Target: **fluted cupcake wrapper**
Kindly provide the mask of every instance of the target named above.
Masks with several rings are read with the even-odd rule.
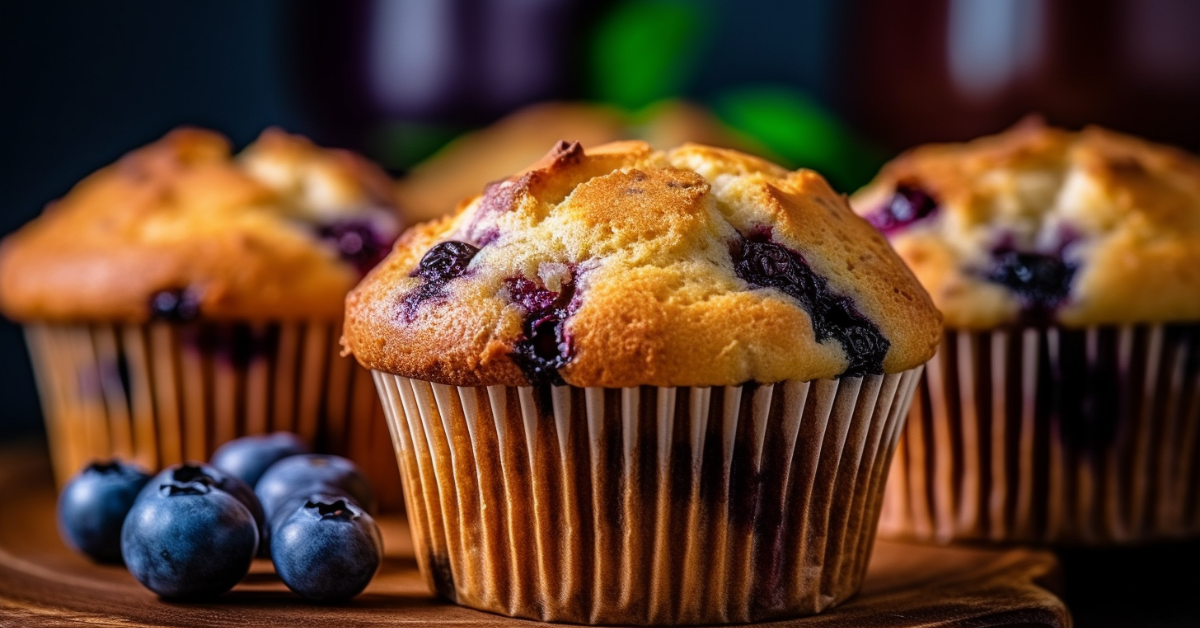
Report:
[[[1200,529],[1200,325],[1161,325],[1153,326],[1103,326],[1074,330],[1056,328],[947,333],[937,356],[929,363],[895,456],[880,523],[880,535],[942,541],[957,539],[1103,545],[1195,536]]]
[[[367,371],[338,355],[339,327],[331,324],[184,324],[154,323],[146,325],[128,324],[30,325],[25,328],[43,407],[56,480],[61,484],[90,460],[116,457],[134,461],[152,470],[187,460],[208,460],[216,446],[236,437],[282,430],[296,432],[322,450],[346,456],[358,462],[380,490],[382,508],[402,509],[398,472],[380,406]]]
[[[419,565],[432,590],[463,605],[512,616],[579,623],[662,624],[733,623],[817,613],[851,596],[860,585],[870,553],[889,459],[918,379],[920,368],[894,375],[710,388],[455,387],[374,372],[396,445]]]

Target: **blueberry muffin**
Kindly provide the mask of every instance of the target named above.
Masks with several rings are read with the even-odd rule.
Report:
[[[389,249],[401,226],[389,199],[390,180],[377,167],[350,153],[319,148],[303,138],[270,129],[236,157],[223,137],[208,131],[183,127],[90,176],[0,245],[0,310],[25,325],[36,369],[58,478],[63,481],[89,459],[119,456],[154,469],[188,459],[205,460],[220,443],[237,436],[283,429],[297,431],[319,446],[350,455],[369,467],[386,486],[399,483],[388,447],[377,445],[387,431],[366,373],[336,355],[344,295]]]
[[[882,237],[813,171],[790,171],[738,152],[693,145],[658,152],[638,141],[588,148],[564,141],[525,171],[489,185],[454,215],[408,229],[391,253],[347,298],[344,345],[375,377],[396,442],[420,566],[434,591],[461,604],[512,616],[584,623],[735,623],[820,612],[854,593],[861,581],[873,539],[885,469],[920,370],[941,336],[940,317],[921,288]]]
[[[1196,403],[1200,359],[1200,160],[1183,152],[1095,127],[1072,133],[1029,120],[1002,134],[962,144],[921,146],[887,164],[876,180],[852,199],[857,210],[886,235],[944,313],[947,331],[938,356],[929,365],[896,458],[881,525],[883,534],[942,540],[961,539],[1106,544],[1195,535],[1200,529],[1200,473],[1195,465],[1200,436],[1200,407]]]

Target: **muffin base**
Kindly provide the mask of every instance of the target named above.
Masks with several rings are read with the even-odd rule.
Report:
[[[208,460],[217,446],[235,437],[281,430],[296,432],[320,450],[347,456],[360,464],[379,490],[383,509],[402,509],[398,468],[389,446],[384,418],[366,370],[338,355],[339,330],[336,325],[276,323],[258,325],[153,323],[148,325],[32,325],[25,328],[43,407],[56,479],[60,485],[90,460],[116,457],[134,461],[152,470],[188,460]]]
[[[874,537],[885,473],[920,372],[919,368],[895,375],[717,388],[455,387],[374,372],[398,454],[419,566],[433,591],[462,605],[515,617],[581,623],[658,624],[739,623],[817,613],[851,596],[861,583]]]
[[[947,333],[936,357],[929,363],[897,450],[880,521],[881,536],[932,541],[972,540],[1105,545],[1200,535],[1200,325],[1159,325],[1155,326],[1104,326],[1073,330],[1056,328]]]

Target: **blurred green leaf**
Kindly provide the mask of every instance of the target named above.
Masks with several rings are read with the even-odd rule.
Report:
[[[395,171],[405,171],[429,156],[466,130],[460,126],[418,123],[401,121],[388,121],[370,136],[371,145],[367,150],[382,166]]]
[[[612,10],[599,25],[592,41],[590,56],[596,96],[602,100],[630,109],[636,109],[661,99],[679,94],[688,81],[700,48],[707,38],[710,10],[708,3],[691,0],[629,0]]]
[[[823,174],[839,190],[849,192],[866,183],[883,162],[883,154],[862,141],[831,113],[797,90],[784,87],[751,87],[724,93],[716,99],[715,110],[725,123],[759,141],[786,161],[788,166],[810,168]]]

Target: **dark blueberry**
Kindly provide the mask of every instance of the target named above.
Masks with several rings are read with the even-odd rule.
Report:
[[[277,574],[291,590],[308,599],[327,601],[347,600],[362,592],[375,574],[382,560],[382,540],[377,526],[370,515],[348,498],[332,494],[314,494],[289,513],[280,513],[283,519],[276,529],[276,536],[271,548],[271,555]]]
[[[927,193],[919,188],[903,185],[899,185],[890,199],[883,205],[865,217],[871,224],[883,233],[888,234],[905,227],[934,213],[938,207],[937,202]]]
[[[570,362],[573,348],[570,336],[565,327],[567,320],[581,305],[576,292],[574,276],[565,281],[560,292],[551,291],[524,277],[506,279],[506,287],[513,301],[525,310],[521,336],[517,339],[511,357],[523,373],[531,385],[538,386],[544,384],[565,385],[558,370]]]
[[[341,259],[355,266],[360,274],[365,274],[386,257],[395,239],[395,234],[380,226],[377,222],[365,219],[348,219],[337,221],[317,227],[317,233],[320,238],[330,243],[336,248]]]
[[[1048,254],[1001,249],[993,252],[993,266],[983,275],[986,280],[1006,286],[1021,298],[1024,318],[1032,322],[1043,322],[1053,315],[1053,311],[1068,299],[1073,278],[1078,266],[1065,261],[1061,253]]]
[[[473,257],[478,253],[479,249],[468,243],[456,241],[447,241],[438,244],[431,248],[423,257],[412,275],[423,277],[427,282],[444,283],[463,274]]]
[[[310,453],[311,449],[305,441],[296,434],[288,432],[277,432],[272,434],[248,436],[229,441],[219,447],[214,453],[210,461],[211,466],[240,479],[250,487],[254,487],[266,469],[276,462],[289,456]]]
[[[210,465],[194,462],[190,462],[168,467],[152,478],[142,491],[141,497],[157,492],[162,486],[173,483],[179,484],[200,483],[208,485],[235,498],[246,507],[258,525],[261,539],[265,542],[269,531],[269,521],[253,489],[243,481]]]
[[[205,481],[178,482],[170,481],[156,486],[138,499],[126,518],[121,535],[122,554],[129,571],[139,582],[162,597],[179,599],[211,597],[228,591],[247,574],[256,552],[259,536],[254,517],[241,501]]]
[[[833,292],[828,285],[828,281],[815,273],[800,254],[772,241],[770,231],[759,228],[730,247],[736,275],[752,286],[760,288],[775,288],[796,299],[810,316],[815,338],[819,343],[831,338],[840,343],[849,361],[844,376],[859,376],[882,373],[882,362],[890,347],[890,343],[882,334],[876,325],[859,312],[850,298]]]
[[[149,305],[152,319],[174,322],[189,322],[198,318],[200,307],[200,297],[193,290],[184,288],[164,290],[155,293],[152,297]]]
[[[466,242],[454,241],[446,241],[433,246],[423,257],[411,276],[423,278],[423,282],[403,298],[400,304],[401,315],[407,321],[411,321],[415,316],[417,308],[425,301],[441,294],[449,281],[464,274],[470,262],[480,249]]]
[[[373,489],[365,476],[356,464],[348,459],[333,455],[305,454],[285,458],[270,466],[260,478],[255,490],[268,518],[272,518],[288,500],[298,494],[325,492],[348,495],[366,510],[373,512],[376,506]]]
[[[91,463],[70,479],[60,494],[57,509],[57,518],[60,535],[69,546],[101,562],[121,562],[120,542],[122,524],[139,493],[151,477],[137,467],[117,461]]]

